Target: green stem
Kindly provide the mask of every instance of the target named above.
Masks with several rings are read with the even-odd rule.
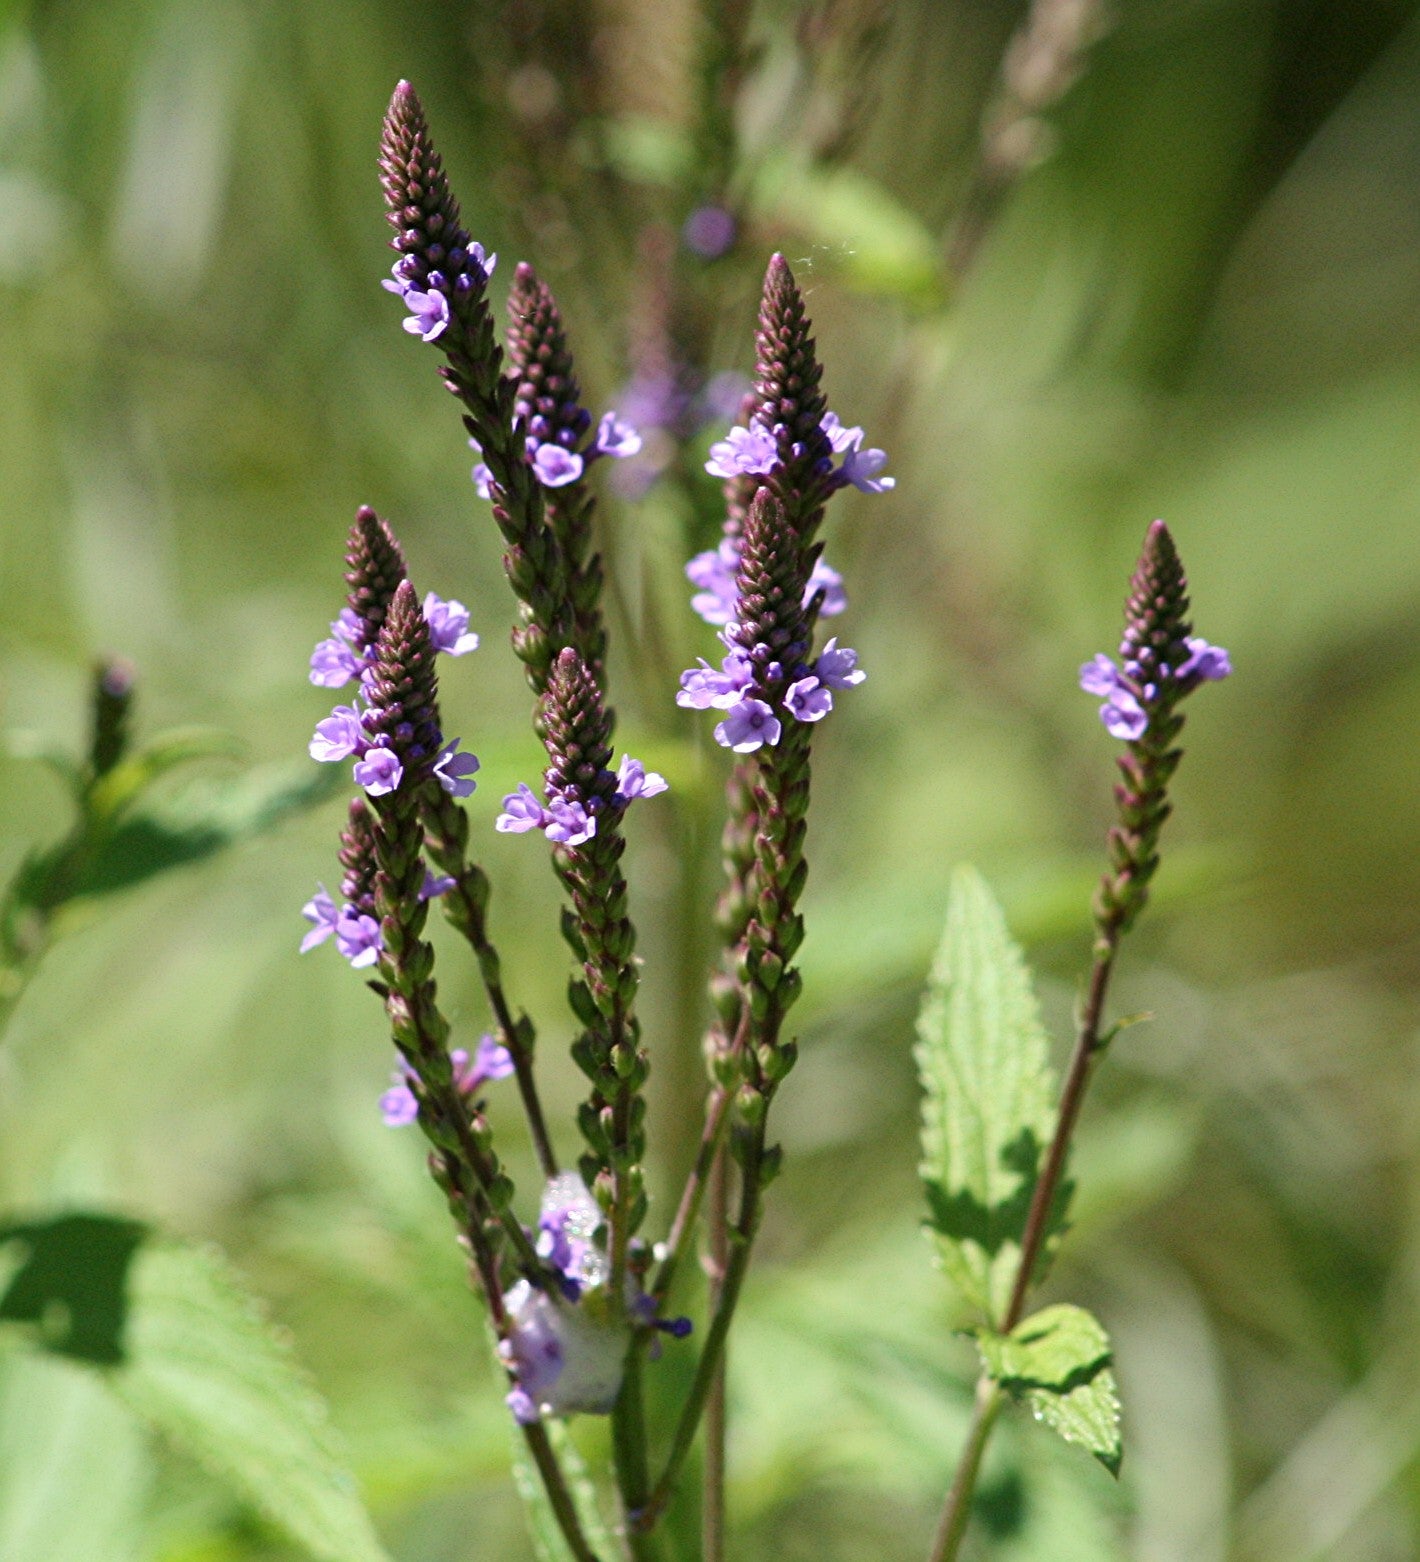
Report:
[[[711,1168],[723,1140],[730,1102],[730,1093],[718,1085],[713,1092],[707,1109],[705,1124],[696,1158],[686,1180],[666,1244],[667,1252],[658,1270],[651,1292],[659,1307],[665,1303],[695,1227]]]
[[[1002,1401],[1002,1392],[994,1381],[983,1375],[977,1382],[972,1420],[964,1449],[940,1517],[928,1562],[955,1562],[968,1522],[972,1494],[989,1435]]]
[[[638,1336],[629,1349],[621,1388],[612,1413],[613,1450],[616,1478],[626,1524],[627,1541],[635,1562],[656,1562],[660,1547],[650,1534],[638,1529],[636,1519],[644,1507],[649,1486],[642,1383],[643,1341]]]
[[[544,1423],[537,1421],[522,1428],[527,1445],[538,1471],[555,1517],[576,1562],[601,1562],[584,1535],[566,1479],[552,1447]]]
[[[652,1528],[664,1510],[693,1442],[719,1367],[747,1268],[759,1215],[761,1174],[765,1135],[763,1122],[745,1132],[739,1213],[730,1233],[729,1253],[718,1303],[711,1319],[696,1373],[676,1426],[665,1467],[644,1508],[640,1527]]]
[[[702,1562],[724,1562],[724,1547],[726,1444],[726,1350],[722,1350],[712,1382],[705,1412],[705,1441],[702,1481]],[[708,1256],[710,1268],[710,1303],[712,1310],[719,1306],[728,1260],[728,1213],[729,1183],[726,1151],[721,1143],[712,1163],[708,1192]]]

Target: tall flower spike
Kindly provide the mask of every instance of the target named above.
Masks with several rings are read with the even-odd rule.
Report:
[[[401,583],[408,579],[409,571],[402,548],[389,525],[371,507],[361,506],[347,540],[345,578],[348,588],[347,605],[353,618],[357,652],[366,653],[373,648],[392,600]]]
[[[1191,633],[1186,577],[1169,530],[1162,520],[1151,524],[1131,584],[1120,651],[1122,669],[1102,654],[1081,668],[1081,687],[1105,699],[1100,713],[1109,732],[1127,742],[1127,751],[1118,761],[1123,780],[1114,787],[1120,817],[1109,833],[1110,866],[1096,896],[1095,915],[1101,941],[1109,946],[1132,925],[1147,901],[1148,885],[1159,864],[1158,843],[1162,826],[1170,811],[1166,787],[1182,755],[1175,745],[1185,722],[1178,703],[1202,683],[1226,677],[1232,668],[1227,653]]]
[[[619,822],[628,800],[610,769],[610,725],[596,683],[572,650],[563,650],[554,665],[544,702],[545,741],[549,758],[546,786],[567,806],[577,808],[594,821],[595,830],[577,843],[556,847],[553,860],[573,902],[569,939],[582,962],[582,981],[573,987],[573,1006],[585,1028],[573,1046],[573,1057],[592,1082],[592,1093],[579,1118],[591,1152],[584,1160],[584,1172],[609,1220],[610,1296],[621,1298],[631,1238],[643,1218],[646,1204],[641,1163],[645,1148],[643,1088],[649,1071],[634,1010],[639,977],[634,930],[628,915],[628,889],[619,864],[625,845]]]
[[[515,426],[516,381],[504,375],[486,294],[487,271],[481,246],[474,245],[460,224],[458,207],[430,137],[423,109],[412,86],[402,81],[396,88],[385,119],[380,155],[381,179],[398,254],[395,283],[421,289],[437,271],[448,283],[451,246],[463,260],[464,269],[447,289],[448,319],[429,337],[447,358],[441,376],[465,408],[465,424],[479,450],[495,519],[507,545],[504,565],[522,606],[523,625],[515,632],[514,648],[527,667],[530,684],[541,693],[554,655],[575,640],[575,621],[562,549],[544,517],[544,489],[528,460],[524,435]]]
[[[552,292],[528,264],[517,265],[508,301],[508,356],[516,382],[515,417],[540,454],[546,448],[561,452],[575,472],[569,481],[550,488],[544,499],[545,515],[563,554],[575,623],[575,649],[597,678],[601,677],[606,651],[606,636],[600,613],[603,562],[591,549],[592,497],[584,481],[586,455],[578,450],[590,426],[590,416],[580,401],[580,391],[560,312]]]

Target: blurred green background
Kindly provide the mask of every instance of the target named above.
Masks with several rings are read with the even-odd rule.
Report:
[[[254,762],[299,755],[328,701],[305,681],[306,654],[340,604],[341,540],[358,503],[373,503],[402,533],[418,585],[467,602],[484,648],[443,671],[447,722],[485,761],[472,810],[512,996],[538,1018],[561,1145],[573,1146],[555,885],[535,844],[492,833],[497,798],[539,769],[495,536],[432,353],[400,331],[373,160],[384,103],[400,75],[419,86],[472,231],[505,260],[532,259],[560,295],[594,414],[668,351],[711,371],[749,368],[755,292],[768,253],[781,247],[810,295],[831,406],[890,451],[895,493],[834,503],[827,546],[851,593],[841,631],[870,673],[817,740],[800,1065],[776,1110],[785,1153],[731,1360],[731,1555],[782,1560],[921,1556],[957,1450],[972,1363],[919,1230],[911,1024],[956,861],[974,859],[1003,896],[1063,1050],[1107,819],[1113,746],[1074,681],[1079,662],[1116,643],[1126,579],[1148,520],[1167,517],[1191,573],[1198,630],[1232,650],[1237,676],[1194,702],[1155,904],[1124,957],[1116,1011],[1152,1013],[1115,1046],[1077,1148],[1078,1221],[1047,1290],[1091,1305],[1115,1338],[1129,1450],[1119,1490],[1085,1457],[1018,1421],[987,1466],[978,1558],[1401,1562],[1420,1553],[1420,906],[1420,201],[1420,29],[1413,0],[1114,0],[1081,56],[1004,54],[1028,7],[974,0],[692,6],[688,1],[68,0],[0,8],[0,651],[4,727],[79,743],[90,657],[116,651],[138,663],[142,728],[205,721],[238,733]],[[336,802],[259,844],[109,903],[47,962],[0,1050],[0,1209],[101,1204],[223,1246],[269,1303],[327,1396],[383,1535],[398,1562],[526,1558],[501,1407],[445,1218],[412,1137],[383,1129],[374,1105],[392,1062],[377,1004],[328,948],[299,960],[300,905],[335,868]],[[680,563],[714,538],[717,485],[698,473],[708,427],[641,498],[604,501],[621,743],[670,775],[675,792],[635,817],[631,862],[656,1089],[654,1235],[698,1129],[700,997],[724,756],[671,700],[676,671],[713,644],[688,611]],[[298,1554],[64,1367],[0,1348],[0,1555],[11,1562],[270,1562]],[[0,870],[63,828],[63,793],[40,767],[4,757]],[[707,261],[678,237],[686,213],[711,198],[740,218],[731,252]],[[484,1026],[481,993],[450,944],[440,986],[465,1037]],[[103,1549],[64,1540],[34,1512],[98,1511]],[[530,1167],[508,1111],[509,1158]]]

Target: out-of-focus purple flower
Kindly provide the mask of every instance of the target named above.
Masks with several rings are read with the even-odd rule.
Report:
[[[866,679],[866,673],[856,668],[857,654],[852,648],[839,648],[836,637],[829,640],[815,663],[815,673],[822,684],[829,688],[842,689],[858,685]]]
[[[642,437],[630,423],[619,419],[615,412],[609,411],[599,421],[593,447],[597,454],[619,459],[636,455],[642,448]]]
[[[330,938],[335,933],[339,912],[335,903],[323,884],[318,884],[316,895],[302,907],[302,916],[313,924],[301,941],[300,952],[304,953]]]
[[[364,758],[354,766],[354,780],[371,796],[385,795],[397,789],[403,776],[403,767],[396,753],[391,749],[380,746],[367,749]]]
[[[471,474],[478,496],[485,500],[491,500],[493,479],[491,469],[481,461],[473,466]]]
[[[410,313],[403,323],[404,329],[411,334],[418,335],[425,342],[436,340],[447,328],[450,317],[448,300],[440,290],[421,291],[411,286],[403,291],[402,298]]]
[[[819,721],[833,709],[832,693],[814,676],[810,675],[792,683],[784,694],[784,707],[798,721],[812,723]]]
[[[819,616],[825,618],[839,615],[847,609],[847,598],[843,587],[841,574],[827,565],[821,557],[815,562],[805,593],[804,604],[806,608],[817,593],[823,591],[823,596],[819,610]]]
[[[424,902],[443,895],[456,884],[456,880],[449,876],[437,876],[426,867],[424,879],[418,894],[419,901]]]
[[[1140,701],[1126,683],[1114,661],[1100,652],[1080,668],[1079,683],[1083,691],[1103,699],[1100,712],[1102,722],[1110,735],[1125,741],[1134,741],[1143,736],[1148,724],[1148,715]]]
[[[703,659],[698,659],[700,665],[683,673],[680,678],[681,688],[676,697],[677,704],[686,708],[704,709],[711,708],[728,709],[741,701],[753,678],[753,669],[747,657],[740,651],[730,651],[724,659],[722,669],[718,671]]]
[[[569,846],[582,845],[596,834],[596,820],[578,800],[558,797],[550,800],[546,811],[545,834],[550,841]]]
[[[1080,667],[1079,686],[1086,693],[1105,698],[1112,694],[1119,685],[1120,673],[1114,661],[1103,653],[1097,653],[1091,660]]]
[[[745,698],[728,710],[726,718],[714,728],[715,739],[720,745],[738,753],[751,753],[765,745],[774,746],[778,743],[782,729],[781,723],[767,703],[754,698]]]
[[[705,470],[712,475],[726,479],[742,475],[765,475],[772,471],[778,460],[777,443],[773,432],[753,423],[749,428],[738,426],[732,427],[726,439],[711,445],[710,458],[705,464]]]
[[[701,394],[700,405],[703,421],[707,423],[720,423],[737,416],[747,393],[752,389],[753,381],[740,371],[726,370],[713,375],[706,384]]]
[[[468,1075],[469,1085],[460,1084],[461,1089],[476,1089],[476,1082],[496,1081],[509,1076],[514,1072],[514,1061],[508,1048],[497,1042],[491,1034],[485,1033],[481,1038]],[[452,1054],[456,1060],[458,1053]]]
[[[461,656],[478,648],[479,636],[468,631],[469,611],[460,601],[443,599],[431,591],[426,595],[423,605],[424,616],[429,629],[431,642],[436,652],[444,652],[452,656]]]
[[[1179,684],[1192,686],[1197,683],[1220,680],[1230,675],[1232,670],[1229,654],[1225,649],[1211,645],[1201,636],[1190,636],[1186,642],[1190,654],[1174,675]]]
[[[368,739],[362,724],[360,712],[354,706],[337,706],[330,716],[318,723],[309,745],[309,752],[312,758],[321,762],[338,762],[364,752]]]
[[[660,774],[653,772],[647,773],[642,762],[624,754],[618,769],[618,786],[615,796],[624,806],[634,799],[654,796],[668,790],[669,785]]]
[[[455,738],[443,747],[432,768],[432,772],[444,791],[456,797],[465,797],[471,795],[477,784],[472,778],[481,766],[475,754],[458,752],[459,739]]]
[[[556,443],[537,444],[531,455],[531,464],[539,481],[544,487],[555,488],[565,486],[577,480],[582,476],[585,464],[582,456]]]
[[[394,1084],[381,1095],[379,1103],[382,1119],[387,1126],[398,1127],[407,1126],[418,1119],[418,1102],[406,1079],[397,1073]]]
[[[682,225],[682,240],[688,249],[709,261],[725,255],[733,245],[737,234],[737,225],[734,217],[726,208],[708,203],[693,210]]]
[[[736,573],[738,565],[738,549],[733,539],[724,538],[715,549],[696,554],[685,566],[685,575],[698,590],[691,600],[692,609],[706,622],[713,625],[725,625],[732,622],[736,598]]]
[[[373,916],[357,912],[353,907],[347,906],[340,912],[335,928],[336,945],[341,955],[347,959],[353,968],[362,969],[374,964],[383,946],[380,924]]]
[[[534,829],[542,829],[547,821],[547,813],[540,800],[525,783],[520,783],[516,792],[503,798],[503,810],[495,821],[495,829],[504,833],[522,833]]]

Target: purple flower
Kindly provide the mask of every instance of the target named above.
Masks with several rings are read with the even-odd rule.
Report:
[[[681,689],[676,698],[677,704],[686,708],[704,709],[711,708],[728,709],[740,702],[752,682],[753,668],[747,657],[741,651],[730,651],[723,660],[722,670],[717,671],[701,657],[698,667],[681,674]]]
[[[457,881],[451,876],[436,876],[426,866],[424,879],[418,894],[419,901],[424,902],[442,895],[455,886]]]
[[[331,626],[332,638],[320,641],[315,647],[310,658],[310,680],[313,685],[332,688],[342,687],[353,678],[359,676],[364,666],[363,660],[355,651],[352,643],[358,633],[358,623],[352,629],[346,618],[353,617],[347,607]]]
[[[593,447],[597,454],[619,459],[636,455],[642,449],[642,437],[630,423],[618,419],[616,413],[609,411],[599,421]]]
[[[569,846],[582,845],[596,834],[596,820],[577,800],[558,797],[550,800],[547,810],[547,820],[543,827],[545,835],[550,841]]]
[[[338,951],[357,970],[374,964],[383,946],[379,922],[371,915],[359,913],[353,907],[347,906],[340,912],[334,931]]]
[[[498,1043],[492,1035],[485,1033],[481,1038],[470,1070],[466,1077],[469,1082],[466,1086],[461,1080],[459,1088],[471,1091],[481,1082],[500,1080],[514,1073],[514,1062],[509,1049]],[[457,1051],[451,1055],[457,1061],[459,1055]]]
[[[823,595],[818,616],[826,618],[840,615],[847,608],[847,598],[842,585],[842,576],[823,561],[821,557],[815,562],[805,591],[804,604],[806,608],[817,593],[822,591]]]
[[[585,464],[582,456],[557,444],[537,444],[531,455],[531,465],[540,483],[549,488],[558,488],[576,481],[582,476]]]
[[[820,428],[828,440],[833,453],[841,455],[860,444],[863,436],[863,430],[859,427],[845,427],[834,412],[826,411],[820,421]]]
[[[733,621],[736,598],[736,574],[738,566],[738,549],[733,539],[724,538],[716,549],[696,554],[685,566],[685,575],[698,589],[691,601],[692,609],[706,622],[713,625],[726,625]]]
[[[1112,737],[1127,741],[1136,741],[1142,737],[1148,725],[1148,716],[1142,705],[1132,693],[1121,686],[1115,689],[1103,703],[1100,712],[1102,722]]]
[[[434,650],[457,657],[477,649],[479,644],[479,636],[468,631],[469,611],[460,601],[443,599],[431,591],[424,600],[423,611]]]
[[[410,267],[415,264],[415,258],[410,255],[402,255],[391,267],[392,279],[385,279],[380,283],[383,288],[403,298],[413,285],[409,275]]]
[[[757,423],[749,427],[733,426],[726,439],[712,445],[705,470],[712,475],[726,479],[742,475],[765,475],[772,471],[778,461],[777,442],[773,433]]]
[[[460,740],[456,738],[445,745],[441,751],[432,768],[432,772],[444,791],[456,797],[467,797],[476,789],[476,783],[472,778],[480,767],[477,757],[470,753],[459,753],[457,747]]]
[[[755,698],[745,698],[729,710],[725,720],[714,728],[715,739],[721,745],[739,753],[754,752],[764,745],[774,746],[778,743],[782,728],[769,705]]]
[[[682,239],[688,249],[707,260],[717,259],[727,253],[734,243],[738,231],[734,216],[722,206],[710,204],[698,207],[689,214],[682,227]]]
[[[889,477],[878,478],[874,475],[884,466],[888,458],[885,452],[880,449],[859,450],[855,441],[854,448],[845,456],[840,472],[841,478],[865,493],[876,494],[890,490],[895,487],[895,478]],[[862,437],[859,431],[858,440]]]
[[[314,735],[309,744],[309,752],[312,758],[321,762],[336,762],[364,753],[368,740],[362,725],[360,712],[354,706],[337,706],[331,715],[317,724]]]
[[[516,793],[505,796],[503,800],[503,810],[495,821],[495,829],[504,833],[522,833],[534,829],[542,829],[547,821],[547,814],[541,802],[526,784],[520,783]]]
[[[624,754],[618,770],[618,787],[615,795],[624,807],[633,799],[654,796],[668,790],[668,784],[662,776],[655,772],[647,773],[641,761]]]
[[[354,780],[372,796],[385,795],[397,789],[403,776],[403,767],[394,750],[381,746],[368,748],[365,757],[354,765]]]
[[[833,704],[832,692],[816,677],[811,675],[796,681],[789,686],[784,697],[784,706],[793,717],[802,722],[812,723],[820,720],[832,710]]]
[[[445,331],[449,322],[450,314],[448,300],[437,288],[424,293],[411,286],[402,293],[404,303],[411,313],[403,322],[404,329],[408,332],[419,336],[425,342],[433,341]]]
[[[490,468],[481,461],[473,466],[471,473],[479,498],[491,501],[493,477]]]
[[[1097,653],[1091,660],[1080,667],[1079,684],[1083,692],[1103,698],[1111,696],[1120,685],[1120,673],[1114,661],[1103,653]]]
[[[1232,672],[1229,654],[1225,649],[1211,645],[1202,637],[1190,636],[1186,642],[1190,654],[1186,661],[1179,667],[1175,675],[1179,684],[1192,686],[1199,682],[1222,680]]]
[[[856,668],[857,652],[849,648],[838,648],[836,637],[829,640],[816,661],[814,671],[820,682],[828,688],[842,689],[855,686],[865,680],[866,674]]]
[[[391,1127],[407,1126],[417,1120],[418,1112],[418,1102],[406,1079],[396,1074],[396,1083],[381,1095],[379,1105],[384,1124]]]
[[[330,938],[335,932],[339,913],[333,900],[323,884],[318,884],[317,892],[302,908],[302,915],[314,925],[303,937],[300,946],[300,952],[304,953]]]
[[[609,1268],[605,1252],[596,1246],[594,1237],[603,1220],[600,1208],[576,1172],[566,1172],[553,1177],[546,1185],[541,1202],[536,1243],[537,1252],[579,1291],[605,1281]]]

